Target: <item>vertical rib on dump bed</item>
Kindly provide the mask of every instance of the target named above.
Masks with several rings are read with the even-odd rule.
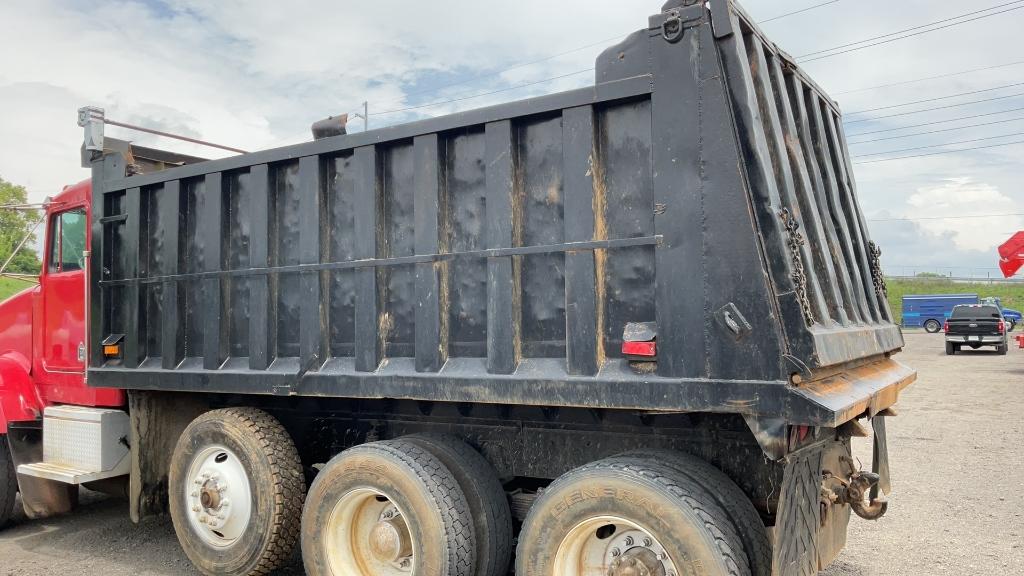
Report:
[[[94,260],[90,383],[97,386],[164,389],[729,412],[834,426],[883,390],[898,390],[913,374],[883,357],[903,345],[886,303],[877,260],[857,199],[838,108],[727,0],[713,0],[709,5],[672,2],[642,30],[599,56],[594,87],[127,178],[113,155],[94,163]],[[825,400],[789,384],[794,372],[810,381],[867,359],[882,363],[875,377],[840,400]],[[658,360],[655,372],[633,370],[620,353],[623,329],[630,322],[656,322]],[[97,342],[113,334],[124,334],[124,358],[105,359]]]

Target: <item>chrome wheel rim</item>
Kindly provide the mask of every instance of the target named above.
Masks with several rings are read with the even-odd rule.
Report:
[[[247,471],[235,453],[222,445],[212,445],[203,449],[194,457],[186,477],[185,498],[189,523],[194,532],[208,545],[218,548],[230,547],[242,537],[250,522],[252,509],[252,490]]]
[[[326,529],[325,554],[332,573],[341,576],[410,576],[416,568],[416,547],[402,511],[387,494],[373,488],[358,488],[344,494],[331,512]]]
[[[562,576],[678,576],[678,572],[666,549],[653,533],[634,521],[612,516],[600,516],[580,523],[567,533],[556,552],[553,573]]]

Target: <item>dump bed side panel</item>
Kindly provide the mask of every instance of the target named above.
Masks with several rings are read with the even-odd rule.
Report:
[[[670,9],[599,58],[594,87],[377,130],[129,177],[115,155],[94,163],[94,250],[104,263],[93,275],[91,384],[117,387],[269,394],[290,394],[741,413],[831,426],[881,389],[907,381],[906,371],[892,362],[892,378],[877,377],[836,400],[794,388],[789,374],[879,355],[900,345],[870,271],[874,270],[835,110],[812,84],[791,67],[724,1]],[[628,322],[656,322],[658,359],[654,370],[633,368],[620,354],[623,329]],[[123,356],[107,359],[97,342],[123,334]],[[683,34],[667,33],[674,21]]]

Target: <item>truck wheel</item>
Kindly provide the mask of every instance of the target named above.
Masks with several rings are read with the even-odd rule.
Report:
[[[946,355],[955,355],[958,350],[958,348],[956,344],[949,342],[945,342],[945,349]]]
[[[643,449],[626,453],[621,456],[657,461],[688,477],[724,510],[734,526],[746,553],[752,576],[772,576],[772,545],[763,521],[747,495],[736,483],[723,472],[708,462],[692,455],[672,450]]]
[[[172,456],[169,477],[170,510],[175,530],[186,555],[201,572],[210,575],[244,576],[269,573],[291,557],[298,539],[305,484],[303,469],[294,444],[282,425],[271,415],[254,408],[230,408],[207,412],[193,420],[182,434]]]
[[[941,330],[942,326],[937,320],[933,319],[928,319],[924,324],[925,330],[929,333],[936,333]]]
[[[1008,346],[1007,344],[1003,344],[996,347],[997,354],[1002,355],[1006,355],[1008,351]]]
[[[726,513],[707,493],[682,473],[652,461],[642,462],[638,459],[617,457],[586,465],[564,475],[551,484],[532,506],[520,534],[515,573],[527,576],[573,576],[645,574],[701,574],[707,576],[749,576],[750,572],[742,546]]]
[[[0,435],[0,529],[4,529],[12,517],[15,507],[16,495],[18,491],[17,477],[11,454],[8,445],[6,435]]]
[[[302,518],[302,551],[306,572],[311,576],[408,576],[421,574],[435,576],[472,576],[475,564],[476,543],[467,500],[455,477],[439,459],[415,442],[397,440],[366,444],[349,449],[332,459],[317,476],[309,492]]]
[[[439,434],[416,434],[401,438],[419,445],[439,459],[452,473],[466,497],[470,515],[473,520],[477,546],[476,576],[507,576],[511,555],[513,525],[508,499],[496,472],[491,465],[480,453],[457,437]]]
[[[1007,331],[1009,332],[1013,332],[1016,326],[1016,321],[1010,321],[1008,322]]]

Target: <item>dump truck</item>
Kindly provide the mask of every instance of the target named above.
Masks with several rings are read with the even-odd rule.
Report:
[[[307,574],[343,576],[461,576],[806,575],[827,566],[844,547],[851,513],[870,520],[885,514],[891,488],[885,423],[915,372],[895,359],[904,342],[887,304],[879,257],[861,212],[839,107],[730,0],[672,0],[636,33],[600,54],[590,87],[353,134],[336,125],[310,142],[207,161],[105,138],[102,109],[80,110],[90,178],[50,199],[41,282],[0,305],[0,522],[9,518],[17,490],[31,519],[73,511],[80,486],[127,495],[132,520],[169,513],[184,554],[206,575],[270,574],[300,550]],[[862,436],[873,440],[871,469],[862,469],[850,446]]]

